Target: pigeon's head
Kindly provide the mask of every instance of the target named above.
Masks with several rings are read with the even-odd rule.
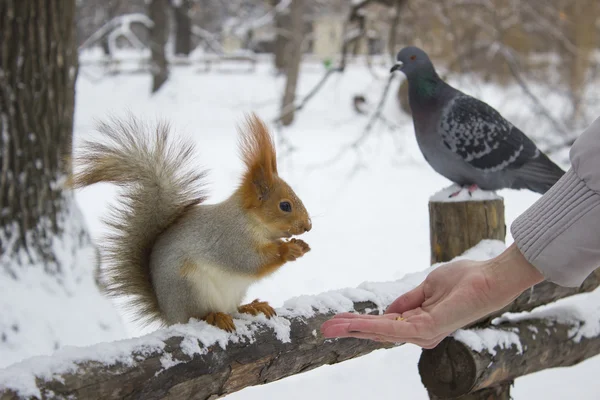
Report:
[[[397,63],[391,68],[390,73],[399,70],[403,72],[408,77],[420,71],[432,71],[433,67],[432,63],[428,56],[424,51],[417,47],[410,46],[402,49],[396,56]]]

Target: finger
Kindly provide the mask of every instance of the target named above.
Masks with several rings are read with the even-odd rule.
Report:
[[[431,317],[422,313],[414,315],[409,318],[395,314],[388,314],[376,316],[368,316],[356,317],[354,313],[351,318],[333,318],[323,323],[320,329],[324,335],[331,335],[336,337],[340,337],[348,332],[373,333],[382,335],[393,336],[398,336],[402,338],[408,338],[413,337],[423,339],[434,337],[431,327]]]
[[[378,319],[389,320],[397,320],[402,317],[397,314],[373,315],[366,315],[354,314],[346,313],[339,316],[326,321],[321,325],[321,331],[324,335],[327,330],[337,337],[338,337],[339,333],[347,332],[347,328],[351,322],[355,321],[360,319],[366,321],[370,321]],[[347,318],[342,317],[345,314]]]
[[[391,319],[372,319],[366,320],[362,319],[360,320],[351,320],[347,328],[348,332],[374,333],[387,336],[402,338],[419,337],[419,330],[414,323],[406,321],[398,321]]]
[[[396,338],[392,338],[388,336],[374,333],[350,332],[348,329],[349,325],[349,320],[342,321],[330,320],[329,323],[324,323],[321,327],[321,331],[324,337],[329,338],[354,338],[367,339],[379,341],[386,341],[397,342],[400,341]]]
[[[356,318],[371,319],[383,318],[388,319],[394,319],[399,316],[401,315],[397,314],[391,314],[373,315],[369,314],[347,313],[340,313],[342,314],[338,314],[333,317],[335,319],[358,319]]]
[[[320,329],[323,336],[327,338],[343,337],[347,337],[348,333],[349,322],[346,320],[338,320],[332,319],[322,324]]]
[[[404,294],[399,297],[387,307],[386,313],[397,313],[401,314],[407,311],[421,306],[425,299],[423,284],[421,284],[414,289]]]
[[[332,327],[338,325],[347,325],[351,322],[350,321],[349,319],[334,319],[336,318],[325,321],[321,326],[321,330],[323,330],[325,328]]]
[[[420,315],[424,313],[421,307],[417,307],[417,308],[406,311],[401,314],[404,319],[408,319],[408,318]],[[397,314],[389,314],[392,315],[399,315]]]
[[[350,338],[364,339],[371,340],[381,342],[402,343],[406,341],[399,338],[382,335],[376,334],[354,332],[356,333],[349,333],[345,335],[339,337]]]
[[[361,314],[348,312],[344,312],[344,313],[337,314],[332,317],[334,318],[354,318],[362,316]]]
[[[367,339],[376,341],[398,343],[411,343],[424,348],[429,349],[433,348],[447,336],[447,334],[436,335],[435,337],[427,338],[420,336],[392,336],[384,334],[380,332],[362,332],[350,330],[350,323],[357,320],[331,320],[321,326],[321,331],[324,337],[329,338],[352,338]],[[418,325],[420,318],[413,318],[413,321],[417,320],[415,325]],[[407,324],[412,323],[409,321],[403,321],[402,324]],[[416,331],[422,330],[417,328]]]
[[[443,338],[429,340],[421,338],[413,337],[405,338],[407,337],[398,337],[372,333],[352,332],[343,332],[334,337],[336,338],[353,338],[371,340],[379,342],[402,343],[410,343],[426,349],[431,349],[435,347],[440,343]]]

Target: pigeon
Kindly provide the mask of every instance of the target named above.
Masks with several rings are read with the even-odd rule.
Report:
[[[465,187],[471,193],[479,188],[486,191],[494,191],[507,188],[512,189],[527,189],[542,195],[559,180],[565,172],[538,149],[536,145],[520,130],[504,118],[499,112],[489,105],[452,87],[440,78],[427,54],[419,48],[410,46],[402,49],[397,55],[397,63],[391,68],[390,73],[399,70],[405,74],[409,84],[409,100],[417,142],[425,159],[435,171],[461,187],[458,192],[452,193],[451,197],[457,196]]]

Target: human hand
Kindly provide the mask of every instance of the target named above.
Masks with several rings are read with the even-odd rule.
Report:
[[[494,260],[480,262],[465,260],[461,260],[449,263],[436,269],[416,288],[398,298],[389,306],[384,315],[365,315],[346,313],[337,315],[322,325],[321,330],[325,337],[351,337],[392,342],[410,342],[425,348],[433,348],[452,332],[508,304],[525,289],[543,280],[541,273],[526,260],[514,244]]]

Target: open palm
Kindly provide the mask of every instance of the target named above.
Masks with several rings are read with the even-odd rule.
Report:
[[[351,337],[399,343],[404,342],[414,343],[424,348],[433,348],[452,332],[508,304],[526,288],[542,280],[541,274],[514,263],[509,264],[509,268],[519,268],[528,274],[521,279],[511,271],[495,268],[499,263],[459,260],[440,267],[431,272],[419,286],[396,299],[388,308],[384,315],[365,315],[346,313],[337,315],[323,324],[321,330],[325,337]]]

